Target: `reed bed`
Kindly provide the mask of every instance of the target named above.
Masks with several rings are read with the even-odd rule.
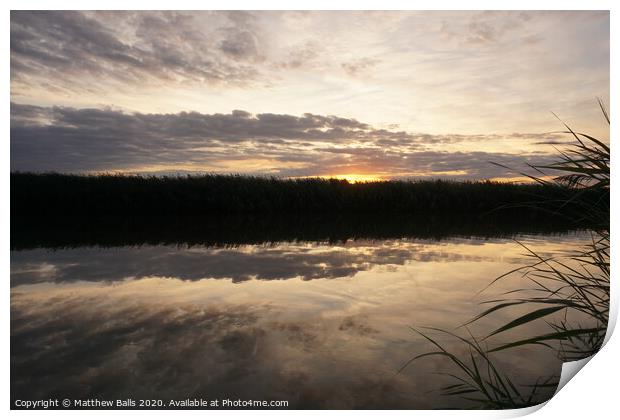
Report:
[[[303,179],[285,179],[231,175],[169,176],[83,175],[19,173],[11,173],[11,216],[17,218],[33,214],[39,217],[115,218],[148,217],[182,218],[210,214],[279,214],[320,213],[324,214],[361,213],[373,214],[379,217],[387,213],[452,212],[483,214],[511,210],[516,214],[540,216],[543,212],[556,217],[559,209],[566,210],[566,203],[558,204],[566,195],[574,193],[572,186],[539,183],[513,184],[487,181],[477,182],[461,182],[441,180],[423,181],[389,181],[358,183],[350,183],[345,180],[309,178]],[[604,200],[594,191],[579,199]],[[575,217],[580,204],[576,201],[569,206],[573,211]]]

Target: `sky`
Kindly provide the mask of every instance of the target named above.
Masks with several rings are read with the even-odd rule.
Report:
[[[320,176],[362,180],[404,178],[515,179],[526,164],[549,164],[570,139],[560,133],[563,121],[576,130],[607,140],[610,132],[595,101],[597,97],[609,104],[609,13],[605,11],[262,11],[140,12],[11,11],[11,171],[90,173],[111,172],[158,174],[208,172],[294,177]]]

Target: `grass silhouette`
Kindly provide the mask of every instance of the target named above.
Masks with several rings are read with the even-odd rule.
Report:
[[[476,338],[469,333],[465,336],[438,329],[429,329],[456,338],[465,344],[469,351],[469,358],[462,358],[419,329],[413,329],[435,346],[438,350],[414,357],[403,366],[402,370],[418,359],[433,356],[447,357],[460,375],[450,375],[456,382],[440,390],[443,395],[461,395],[481,408],[519,408],[542,403],[551,396],[548,390],[557,388],[559,378],[546,378],[529,387],[529,391],[514,385],[507,374],[498,369],[493,358],[504,350],[533,345],[549,347],[557,350],[557,356],[562,361],[576,360],[593,355],[603,344],[608,325],[610,294],[610,209],[609,204],[610,182],[610,147],[594,137],[574,131],[565,124],[566,130],[575,140],[573,147],[560,153],[558,161],[552,165],[534,168],[540,175],[550,170],[562,172],[550,181],[542,177],[524,174],[537,184],[544,187],[568,187],[565,197],[558,202],[557,211],[572,219],[591,222],[593,226],[592,242],[586,249],[578,250],[568,257],[545,257],[522,244],[533,263],[503,275],[491,282],[489,287],[499,281],[506,281],[516,275],[530,279],[531,288],[511,290],[501,298],[481,303],[490,306],[461,327],[466,327],[486,317],[509,308],[524,308],[520,316],[480,338]],[[489,347],[486,340],[541,320],[548,324],[549,333],[526,336]],[[608,125],[608,112],[599,99],[599,105]],[[580,210],[575,214],[575,203]]]

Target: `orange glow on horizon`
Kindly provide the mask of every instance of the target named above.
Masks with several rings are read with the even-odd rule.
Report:
[[[530,177],[524,176],[517,176],[511,177],[508,176],[504,177],[494,177],[487,180],[494,182],[509,183],[517,183],[521,184],[526,183],[532,183],[536,181]],[[546,175],[544,176],[539,176],[538,178],[545,181],[551,181],[556,177],[552,176]]]
[[[324,175],[318,176],[316,178],[345,180],[351,183],[376,182],[379,181],[385,181],[389,179],[376,175],[372,174],[337,174],[335,175]]]

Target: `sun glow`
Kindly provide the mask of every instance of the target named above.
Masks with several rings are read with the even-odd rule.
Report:
[[[514,177],[499,177],[489,178],[488,180],[493,182],[512,183],[520,183],[518,184],[527,183],[532,183],[536,181],[530,177],[524,176],[516,176]],[[538,176],[537,178],[544,181],[552,181],[555,177],[548,175]]]
[[[351,183],[376,182],[379,181],[385,181],[386,179],[380,176],[375,175],[371,174],[339,174],[335,175],[328,175],[320,176],[320,178],[331,179],[345,180]]]

